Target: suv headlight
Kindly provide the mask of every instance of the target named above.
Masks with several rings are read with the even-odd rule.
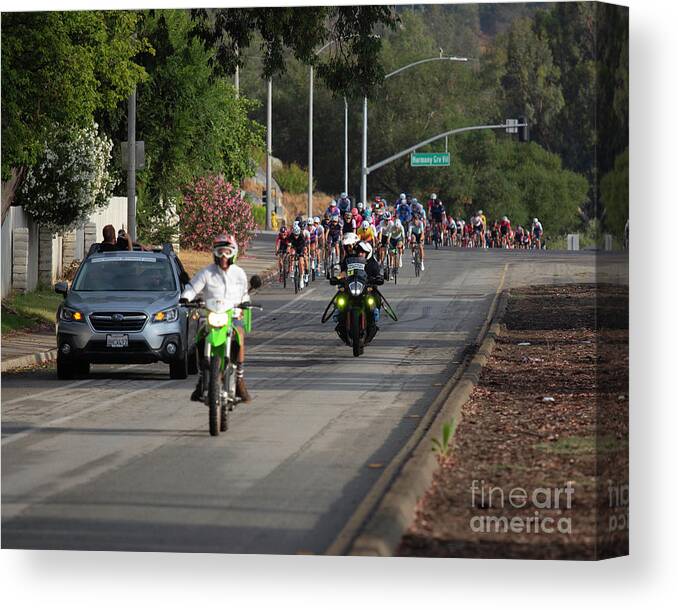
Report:
[[[175,322],[178,318],[178,308],[172,308],[164,310],[158,312],[153,315],[152,320],[154,322]]]
[[[60,319],[63,321],[67,321],[84,322],[85,318],[84,314],[80,311],[64,306],[61,310]]]

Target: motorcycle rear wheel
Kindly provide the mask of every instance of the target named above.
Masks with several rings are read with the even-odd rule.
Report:
[[[361,329],[360,323],[361,321],[361,311],[354,309],[351,313],[351,336],[352,344],[353,356],[356,357],[360,356],[362,350],[361,349],[360,341]]]

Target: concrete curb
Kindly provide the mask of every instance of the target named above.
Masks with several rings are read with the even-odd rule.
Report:
[[[428,489],[438,465],[437,458],[431,450],[433,438],[441,438],[443,425],[453,419],[458,425],[462,408],[478,381],[481,371],[495,344],[495,338],[501,331],[499,321],[503,317],[507,301],[507,294],[503,287],[507,266],[505,266],[497,292],[475,344],[471,346],[465,359],[445,385],[411,438],[387,467],[381,477],[366,496],[325,554],[330,555],[393,556],[405,532],[414,519],[417,502]]]
[[[3,360],[0,366],[0,372],[4,373],[18,369],[40,365],[45,363],[52,362],[56,360],[58,350],[55,348],[50,350]]]

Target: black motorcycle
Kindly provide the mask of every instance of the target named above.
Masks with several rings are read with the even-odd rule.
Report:
[[[377,332],[378,328],[374,319],[374,310],[378,308],[384,310],[391,319],[397,322],[397,317],[390,305],[377,287],[384,283],[383,277],[369,278],[365,270],[366,262],[365,258],[353,257],[347,259],[347,270],[345,278],[330,278],[330,284],[338,287],[337,292],[327,306],[321,318],[321,323],[326,323],[338,310],[339,318],[336,330],[339,336],[345,344],[352,347],[353,355],[357,358],[364,350],[364,346],[372,341]]]

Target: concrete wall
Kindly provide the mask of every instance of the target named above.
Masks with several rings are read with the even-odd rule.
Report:
[[[118,230],[127,224],[127,197],[112,197],[107,207],[93,213],[88,222],[66,237],[64,250],[64,236],[60,235],[49,236],[39,232],[39,227],[25,214],[20,206],[13,206],[8,211],[0,232],[0,264],[2,273],[1,284],[3,298],[11,292],[13,284],[13,269],[14,229],[21,228],[28,229],[27,268],[25,275],[25,289],[29,291],[36,289],[39,280],[46,284],[53,284],[61,275],[72,259],[82,260],[91,243],[102,240],[102,230],[105,225],[111,224]],[[24,289],[23,279],[20,288]]]

